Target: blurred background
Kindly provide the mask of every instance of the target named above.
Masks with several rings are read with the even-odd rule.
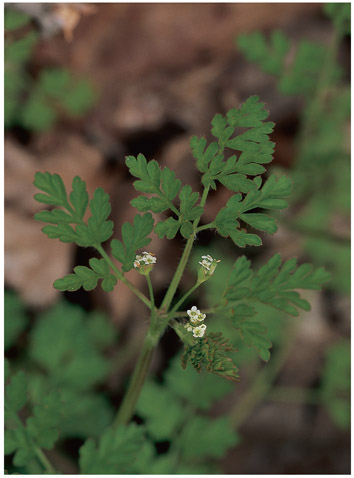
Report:
[[[5,350],[13,370],[24,369],[28,375],[31,401],[52,388],[61,390],[67,407],[59,444],[48,455],[63,473],[77,473],[78,449],[88,436],[99,436],[110,423],[135,363],[148,320],[147,311],[121,283],[109,295],[100,289],[61,294],[52,287],[54,280],[70,272],[75,265],[86,265],[93,252],[46,238],[32,215],[43,207],[33,200],[35,171],[59,172],[68,188],[75,174],[85,179],[90,195],[100,185],[110,194],[116,238],[120,237],[120,226],[136,214],[128,202],[137,195],[125,164],[125,156],[142,153],[175,171],[181,181],[200,191],[199,176],[190,154],[189,140],[192,135],[209,135],[211,117],[238,105],[252,95],[260,96],[276,125],[272,140],[277,144],[271,170],[286,172],[295,183],[290,208],[279,217],[279,231],[273,236],[263,235],[263,247],[241,249],[207,230],[200,233],[178,295],[194,284],[197,260],[204,252],[222,260],[214,276],[187,305],[213,304],[229,268],[244,253],[257,268],[278,251],[284,259],[296,256],[299,263],[311,262],[327,268],[333,276],[323,292],[306,292],[313,310],[294,319],[268,307],[260,310],[262,321],[268,328],[273,345],[270,362],[264,365],[253,350],[244,346],[234,330],[210,317],[210,329],[222,330],[239,349],[234,358],[242,379],[237,385],[205,379],[180,368],[181,343],[172,331],[166,333],[156,353],[148,393],[139,406],[135,420],[147,423],[155,457],[142,463],[137,473],[146,473],[295,474],[350,474],[350,111],[350,3],[338,8],[330,4],[311,3],[107,4],[17,4],[5,4]],[[149,424],[151,412],[144,402],[155,399],[163,389],[177,394],[188,411],[206,417],[223,417],[237,433],[237,441],[218,454],[201,457],[172,448],[177,439]],[[157,255],[159,266],[151,274],[158,302],[162,300],[186,241],[179,236],[169,242],[154,235],[149,250]],[[221,187],[210,195],[203,222],[210,223],[231,194]],[[199,386],[219,391],[203,405],[192,402]],[[143,277],[132,271],[126,277],[146,292]],[[10,472],[30,472],[12,467],[9,455],[6,464]]]

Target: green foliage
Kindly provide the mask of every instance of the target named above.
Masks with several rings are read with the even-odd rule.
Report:
[[[28,405],[36,406],[42,399],[55,391],[60,398],[61,404],[61,420],[57,427],[61,437],[79,437],[84,439],[88,437],[99,437],[112,421],[114,413],[112,407],[104,394],[91,390],[106,378],[111,366],[109,360],[104,354],[105,349],[117,341],[116,331],[103,314],[96,312],[86,314],[79,307],[64,303],[55,306],[41,316],[35,323],[29,338],[28,349],[26,349],[26,361],[28,368],[25,381],[23,372],[19,372],[20,383],[13,393],[10,389],[9,401],[16,405],[16,400],[20,400],[20,405],[15,407],[21,409],[28,394]],[[12,293],[5,309],[5,326],[13,317],[12,308],[7,305],[13,302],[17,307],[20,302]],[[29,386],[24,387],[27,381]]]
[[[108,428],[102,435],[97,446],[94,440],[88,439],[80,449],[80,470],[82,474],[128,474],[134,469],[134,461],[137,459],[145,441],[144,434],[144,429],[135,424],[131,424],[126,426],[121,426],[117,428]]]
[[[342,222],[349,222],[350,192],[350,164],[348,134],[350,119],[350,89],[342,73],[342,66],[338,60],[342,37],[350,32],[350,3],[325,3],[324,12],[333,22],[334,30],[328,45],[301,39],[296,47],[295,53],[290,59],[286,52],[290,42],[284,35],[278,32],[271,33],[271,40],[267,41],[266,36],[258,32],[240,36],[237,41],[240,50],[248,60],[257,64],[263,71],[273,74],[277,77],[277,87],[281,93],[289,95],[303,95],[305,101],[301,117],[296,147],[297,156],[291,172],[295,188],[295,195],[293,199],[297,206],[296,212],[289,225],[300,229],[306,238],[304,249],[310,253],[312,261],[319,265],[326,264],[333,274],[332,288],[345,292],[350,290],[348,262],[350,255],[349,241],[337,244],[335,238],[330,238],[333,225],[340,217]],[[277,35],[279,43],[278,54],[273,47],[274,39]],[[284,49],[281,54],[281,43]]]
[[[251,181],[246,175],[254,176],[262,173],[266,170],[261,164],[269,163],[272,159],[272,154],[274,150],[274,144],[269,139],[269,134],[273,131],[274,123],[262,121],[270,115],[264,108],[264,103],[259,102],[259,97],[252,96],[237,109],[233,108],[227,113],[226,118],[219,114],[212,119],[212,133],[219,141],[211,143],[206,149],[206,142],[205,138],[192,137],[191,142],[192,153],[196,160],[197,168],[203,173],[202,182],[205,187],[216,188],[216,180],[232,191],[240,191],[244,193],[257,188],[257,181]],[[224,148],[242,152],[239,156],[233,155],[224,161]],[[232,137],[236,128],[249,128],[244,132]]]
[[[309,264],[303,264],[297,268],[297,262],[295,258],[289,259],[283,263],[279,254],[275,254],[268,262],[255,272],[251,269],[249,260],[243,255],[235,262],[223,293],[223,298],[215,313],[231,320],[232,325],[238,330],[243,341],[249,346],[255,348],[261,358],[265,361],[269,361],[271,343],[267,336],[267,328],[261,323],[252,319],[257,315],[257,311],[253,305],[254,301],[266,304],[294,316],[300,315],[298,309],[310,310],[310,304],[299,295],[297,289],[306,289],[319,290],[323,284],[329,280],[330,276],[323,268],[315,269]]]
[[[138,214],[134,217],[133,225],[127,222],[122,225],[122,242],[118,240],[114,239],[111,242],[112,254],[120,263],[121,261],[123,271],[127,271],[132,270],[137,250],[149,244],[152,240],[148,236],[153,231],[154,221],[150,213],[147,213],[142,216]]]
[[[11,9],[5,9],[4,14],[4,22],[5,30],[8,32],[12,31],[25,26],[29,24],[30,23],[30,19],[27,15],[22,12]]]
[[[10,454],[15,453],[13,461],[14,465],[19,466],[24,466],[35,458],[38,448],[52,449],[59,436],[58,428],[61,418],[61,403],[60,398],[57,393],[53,391],[49,394],[42,396],[38,402],[32,407],[32,415],[27,418],[24,424],[17,414],[28,402],[26,377],[23,371],[18,371],[11,379],[5,390],[5,422],[6,426],[5,435],[5,454]]]
[[[26,315],[24,307],[21,301],[18,296],[13,293],[5,291],[4,296],[4,315],[5,319],[4,330],[4,345],[6,350],[15,344],[19,336],[27,326],[28,319]]]
[[[286,55],[290,47],[290,41],[284,34],[278,31],[274,31],[271,35],[270,45],[268,43],[266,37],[258,31],[250,34],[244,34],[238,37],[237,44],[240,51],[245,55],[246,59],[257,64],[266,73],[276,75],[279,79],[278,85],[279,89],[282,93],[291,95],[300,94],[311,95],[314,91],[318,83],[321,70],[325,64],[326,56],[326,47],[306,40],[301,40],[297,48],[295,56],[290,67],[286,65]],[[334,69],[331,74],[334,80],[338,75],[338,69]]]
[[[150,434],[155,440],[160,441],[170,438],[179,425],[183,421],[184,415],[184,411],[178,398],[174,396],[173,392],[166,388],[154,382],[147,382],[142,391],[137,407],[137,413],[143,418],[147,420],[147,429]]]
[[[103,279],[101,285],[103,290],[107,292],[111,292],[116,284],[118,279],[109,272],[109,265],[102,259],[91,258],[89,261],[90,268],[83,266],[78,266],[74,267],[74,274],[70,274],[61,279],[56,280],[54,283],[54,287],[59,290],[64,291],[68,290],[73,291],[77,290],[81,287],[87,291],[94,289],[97,285],[99,279]]]
[[[351,3],[324,3],[324,11],[332,20],[336,29],[340,31],[343,34],[350,34],[351,28],[350,29],[351,13]]]
[[[221,333],[210,333],[205,338],[197,339],[193,345],[185,345],[182,360],[182,368],[186,369],[188,362],[199,372],[204,368],[209,372],[231,381],[238,381],[238,369],[228,354],[228,353],[236,350],[229,344],[228,340],[223,337]]]
[[[67,211],[57,208],[50,211],[43,211],[36,214],[34,219],[44,222],[48,222],[51,224],[45,227],[41,230],[51,238],[57,238],[63,242],[74,242],[82,247],[95,247],[111,237],[113,230],[113,222],[106,220],[111,211],[108,194],[105,193],[102,188],[97,188],[90,202],[90,207],[91,215],[86,224],[83,219],[88,203],[88,194],[86,188],[86,183],[77,176],[73,179],[71,192],[68,199],[66,190],[60,175],[47,173],[36,173],[34,184],[37,188],[45,192],[46,194],[39,193],[35,195],[35,199],[40,202],[53,206],[60,206]],[[77,224],[75,229],[69,224]]]
[[[262,243],[261,238],[255,234],[250,234],[240,228],[240,220],[254,228],[273,234],[278,229],[274,218],[263,213],[248,212],[258,208],[262,208],[278,210],[287,207],[287,201],[285,200],[291,193],[291,182],[284,176],[277,179],[275,175],[271,175],[261,188],[261,179],[258,177],[256,183],[257,189],[251,191],[244,197],[239,193],[231,197],[224,208],[220,210],[216,217],[214,222],[219,234],[225,237],[230,236],[233,241],[237,246],[242,247],[249,245],[260,246]]]
[[[338,427],[345,429],[350,428],[350,381],[351,383],[350,344],[348,341],[343,340],[329,347],[326,352],[326,358],[322,376],[321,389],[321,394],[322,400],[326,407],[330,416]]]
[[[11,8],[5,8],[5,77],[5,127],[19,125],[31,131],[40,132],[50,129],[61,116],[66,115],[77,117],[84,115],[93,105],[96,100],[96,94],[91,84],[88,80],[74,77],[68,70],[56,68],[50,69],[43,69],[35,78],[29,73],[28,64],[38,41],[38,34],[32,30],[28,31],[31,26],[30,18],[26,15]]]
[[[199,267],[195,285],[176,301],[175,295],[197,233],[205,229],[215,229],[222,236],[231,238],[237,246],[261,245],[261,237],[244,229],[244,225],[272,234],[277,230],[276,220],[262,210],[284,210],[291,191],[291,181],[284,176],[271,175],[263,181],[264,165],[271,162],[275,144],[268,139],[275,125],[265,121],[269,114],[257,97],[251,97],[238,108],[230,110],[225,117],[217,114],[212,121],[212,134],[217,140],[208,145],[204,138],[192,138],[191,145],[198,169],[202,174],[203,191],[201,196],[188,185],[183,186],[170,169],[162,168],[153,160],[148,162],[142,154],[126,157],[126,163],[135,180],[134,186],[141,194],[131,202],[143,215],[137,214],[132,223],[122,224],[121,239],[111,240],[111,255],[122,265],[120,270],[101,246],[113,235],[113,225],[109,218],[111,209],[108,196],[100,187],[90,201],[84,183],[78,176],[73,180],[72,191],[69,195],[61,178],[57,174],[37,173],[34,184],[41,192],[34,197],[51,208],[36,214],[36,219],[46,223],[42,231],[52,238],[86,247],[94,247],[103,258],[90,258],[89,266],[75,266],[74,273],[54,282],[58,290],[94,289],[100,279],[103,290],[110,291],[120,279],[151,309],[151,323],[144,345],[147,357],[169,324],[184,342],[181,367],[177,369],[174,362],[161,383],[148,381],[139,398],[140,384],[144,381],[148,363],[140,360],[126,397],[133,397],[133,403],[123,402],[117,423],[128,423],[135,408],[145,427],[133,424],[106,428],[112,414],[110,406],[91,389],[107,378],[109,367],[104,348],[114,343],[114,333],[102,319],[86,317],[80,310],[61,304],[41,317],[36,323],[30,338],[29,356],[36,368],[31,374],[30,396],[33,401],[52,387],[61,390],[63,417],[60,427],[62,435],[87,438],[80,450],[80,469],[82,474],[125,474],[144,473],[147,469],[155,473],[206,473],[215,468],[214,460],[220,458],[240,440],[225,418],[208,419],[205,413],[213,403],[231,390],[232,382],[238,382],[238,368],[234,362],[236,347],[218,329],[218,323],[206,333],[193,329],[193,334],[184,325],[184,313],[178,310],[188,296],[202,283],[200,276],[211,278],[219,261],[210,259],[213,265],[203,276]],[[232,330],[230,336],[254,349],[265,362],[269,359],[271,343],[266,327],[258,317],[264,304],[293,315],[299,315],[298,309],[309,310],[309,303],[300,296],[296,289],[318,289],[330,278],[322,268],[315,270],[308,263],[298,267],[293,258],[283,264],[278,253],[254,273],[247,258],[241,257],[235,262],[228,280],[222,275],[219,302],[211,305],[216,318],[221,318],[220,328]],[[155,309],[151,279],[147,276],[150,301],[123,275],[133,268],[138,250],[150,244],[152,230],[160,237],[174,238],[178,231],[187,241],[186,248],[160,308]],[[198,227],[210,188],[215,189],[219,183],[235,193],[210,224]],[[170,441],[172,445],[165,455],[157,456],[155,442]],[[155,225],[152,213],[173,213]],[[277,52],[280,47],[275,39],[274,47]],[[83,405],[78,407],[81,396]],[[196,378],[193,368],[199,372]]]
[[[260,65],[263,71],[269,74],[280,75],[282,72],[285,58],[290,46],[289,41],[285,35],[280,31],[276,30],[271,32],[269,44],[267,44],[264,37],[260,32],[255,32],[248,34],[239,35],[237,41],[237,45],[240,51],[244,53],[247,59]]]
[[[181,437],[181,448],[185,459],[206,457],[221,458],[228,450],[239,443],[239,439],[232,427],[227,417],[218,418],[211,420],[206,417],[199,416],[187,423],[182,432]]]
[[[137,410],[138,415],[144,419],[144,424],[150,436],[156,441],[169,440],[171,445],[167,453],[163,455],[157,455],[151,442],[146,443],[143,450],[136,463],[135,473],[145,473],[148,469],[150,474],[181,474],[206,473],[213,469],[213,460],[221,457],[232,447],[238,444],[239,440],[238,434],[232,429],[226,418],[219,418],[213,419],[199,414],[198,410],[207,411],[217,399],[224,397],[233,388],[230,382],[225,381],[214,375],[203,373],[196,375],[192,369],[181,370],[179,359],[175,356],[164,376],[164,383],[160,384],[150,381],[146,384],[139,399]]]
[[[164,376],[167,388],[176,396],[187,401],[193,406],[202,410],[206,410],[217,400],[223,397],[233,389],[232,383],[224,380],[216,375],[203,372],[196,375],[192,368],[188,367],[184,370],[181,369],[179,357],[175,357]]]
[[[174,238],[180,228],[183,237],[188,238],[193,232],[191,221],[200,217],[203,212],[203,207],[195,205],[200,195],[196,192],[192,192],[192,188],[188,185],[181,188],[181,181],[175,177],[175,173],[165,166],[162,170],[155,160],[147,162],[145,157],[141,153],[137,157],[129,156],[126,159],[126,163],[132,176],[139,178],[134,184],[135,189],[140,192],[155,195],[151,197],[139,196],[131,201],[132,205],[142,212],[149,211],[160,213],[170,209],[177,215],[178,220],[171,217],[158,223],[155,228],[155,231],[161,239],[166,236],[169,239]],[[175,206],[173,202],[178,195],[180,202],[179,211]]]
[[[80,391],[85,390],[102,381],[106,376],[109,370],[109,364],[100,351],[107,343],[95,335],[95,328],[90,324],[92,317],[86,317],[81,309],[64,303],[59,303],[40,317],[32,332],[29,352],[31,359],[45,371],[57,386]],[[115,334],[114,329],[102,317],[94,316],[93,321],[100,320],[100,327],[105,330],[106,335],[110,334],[113,342]]]

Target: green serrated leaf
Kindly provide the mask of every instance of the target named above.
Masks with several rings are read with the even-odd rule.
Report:
[[[240,331],[240,334],[245,343],[249,346],[255,348],[259,355],[261,359],[267,362],[270,357],[270,352],[269,350],[272,346],[272,344],[266,335],[267,331],[264,325],[256,321],[244,320],[244,317],[240,316],[234,315],[231,319],[233,326]]]
[[[29,352],[31,359],[55,381],[57,387],[67,387],[73,390],[86,390],[104,379],[109,369],[109,365],[106,358],[101,355],[97,349],[96,341],[88,324],[89,319],[80,308],[64,303],[59,303],[39,318],[30,336],[30,347]]]
[[[111,474],[115,475],[127,473],[134,469],[134,463],[143,447],[145,441],[143,428],[133,423],[129,425],[109,428],[102,435],[97,446],[94,440],[88,439],[80,449],[80,456],[79,460],[80,466],[80,470],[82,474]]]
[[[52,449],[59,436],[58,427],[61,420],[61,412],[62,406],[60,397],[56,391],[52,391],[51,393],[43,397],[38,404],[33,409],[33,416],[29,417],[26,422],[26,429],[33,440],[37,443],[39,447],[46,449]]]
[[[122,225],[122,242],[115,239],[111,241],[112,254],[118,261],[122,263],[122,267],[124,271],[132,270],[137,250],[149,244],[152,240],[148,236],[152,232],[154,225],[154,221],[151,213],[147,213],[142,216],[138,214],[134,217],[133,225],[127,222]]]
[[[183,222],[183,223],[180,230],[182,236],[187,239],[193,234],[194,230],[192,223],[189,221],[185,221],[187,222]]]
[[[176,398],[172,392],[158,384],[151,382],[147,382],[143,389],[137,405],[137,413],[146,420],[146,427],[151,436],[158,441],[162,441],[171,437],[177,428],[183,421],[184,413],[182,403]]]
[[[167,219],[168,220],[158,222],[155,227],[155,232],[160,239],[164,238],[166,235],[167,239],[171,239],[175,237],[180,227],[180,222],[171,217]]]
[[[235,446],[239,443],[240,439],[237,433],[233,429],[227,417],[217,418],[212,420],[206,417],[196,416],[187,423],[183,430],[181,438],[181,451],[184,458],[188,460],[195,458],[207,458],[205,457],[221,458],[231,448]]]

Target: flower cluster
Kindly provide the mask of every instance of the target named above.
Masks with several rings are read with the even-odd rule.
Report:
[[[203,282],[209,279],[213,274],[215,270],[217,265],[220,261],[213,258],[209,255],[204,255],[199,263],[202,267],[200,269],[198,274],[198,278],[199,282]]]
[[[135,261],[134,262],[134,266],[141,274],[145,275],[149,273],[156,262],[157,260],[154,254],[145,251],[140,255],[136,255]]]
[[[202,323],[206,317],[206,314],[202,313],[196,306],[193,306],[190,310],[186,310],[189,317],[190,322],[186,323],[185,327],[189,332],[193,332],[193,336],[196,337],[203,337],[206,329],[208,327],[203,323]]]

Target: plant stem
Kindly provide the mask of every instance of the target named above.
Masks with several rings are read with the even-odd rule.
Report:
[[[134,414],[135,408],[143,386],[149,371],[153,355],[154,350],[157,344],[157,339],[152,339],[151,330],[151,326],[145,338],[144,342],[127,391],[125,394],[114,423],[114,426],[124,425],[128,423]]]
[[[201,282],[197,282],[194,286],[185,293],[182,297],[175,305],[172,309],[171,308],[170,314],[173,315],[185,301],[201,284]]]
[[[55,469],[47,458],[43,451],[38,447],[37,448],[36,446],[35,451],[37,458],[43,466],[47,474],[56,474],[56,470]]]
[[[118,280],[119,280],[127,286],[150,310],[152,307],[150,300],[135,287],[124,275],[116,266],[105,251],[101,245],[96,246],[96,248],[109,265],[114,272]]]
[[[189,258],[192,248],[195,237],[195,235],[200,218],[194,221],[193,225],[194,231],[191,235],[187,241],[186,245],[179,263],[174,276],[167,291],[165,296],[161,305],[161,309],[165,309],[167,311],[170,306],[180,281]],[[200,206],[204,206],[206,201],[209,190],[209,187],[204,189],[202,197],[200,202]]]
[[[146,277],[147,282],[149,291],[151,306],[151,324],[153,328],[155,327],[156,323],[156,311],[155,307],[154,294],[150,276],[151,275],[147,274]]]
[[[198,227],[196,231],[197,232],[199,232],[207,229],[211,229],[215,228],[215,226],[214,222],[211,222],[211,223],[201,226]]]
[[[318,390],[309,389],[305,389],[297,387],[289,386],[277,386],[268,394],[267,399],[274,401],[280,401],[289,403],[293,402],[298,403],[317,404],[321,403],[321,396]]]
[[[123,400],[113,425],[117,426],[127,424],[133,416],[143,385],[148,374],[154,351],[158,342],[159,337],[163,330],[160,324],[155,324],[156,310],[154,305],[152,285],[149,277],[147,275],[147,279],[151,301],[150,301],[138,291],[132,289],[132,284],[127,284],[136,294],[151,310],[151,318],[150,327],[146,336],[135,368],[127,391],[124,396]],[[200,219],[196,219],[193,224],[193,232],[187,241],[186,245],[179,264],[161,305],[160,311],[164,309],[168,311],[187,263],[193,245],[195,234]],[[97,249],[116,273],[121,280],[125,279],[120,272],[112,262],[101,246]],[[204,189],[200,203],[203,208],[205,204],[209,190],[209,187]]]

